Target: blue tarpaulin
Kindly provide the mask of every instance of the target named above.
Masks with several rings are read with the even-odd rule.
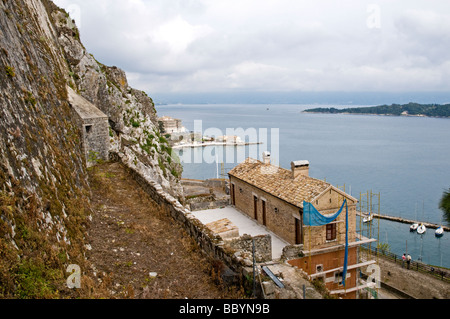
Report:
[[[311,203],[303,201],[303,223],[308,226],[322,226],[330,223],[333,221],[342,213],[343,209],[346,205],[347,201],[345,199],[342,205],[342,206],[339,210],[339,211],[334,214],[330,216],[327,216],[323,215],[319,212],[317,210]]]

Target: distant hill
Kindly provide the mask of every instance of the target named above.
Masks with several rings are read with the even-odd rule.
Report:
[[[407,116],[416,116],[441,117],[450,118],[450,104],[441,105],[435,104],[427,104],[409,103],[402,105],[397,104],[368,107],[360,107],[339,109],[333,108],[318,108],[308,109],[303,112],[310,113],[350,114],[363,114],[384,115]]]

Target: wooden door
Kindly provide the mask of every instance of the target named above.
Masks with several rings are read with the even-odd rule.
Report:
[[[299,219],[295,218],[295,244],[302,244],[302,238],[301,221]]]
[[[263,225],[265,226],[267,225],[266,220],[266,201],[262,200],[262,213]]]
[[[235,185],[233,184],[231,184],[231,204],[234,205],[235,205]]]

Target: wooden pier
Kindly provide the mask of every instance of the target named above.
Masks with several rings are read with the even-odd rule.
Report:
[[[403,218],[384,215],[380,215],[375,213],[373,213],[373,217],[376,218],[388,220],[396,222],[408,224],[412,224],[416,223],[420,225],[420,224],[424,224],[426,228],[436,229],[440,227],[441,225],[431,223],[427,222],[416,221]],[[364,217],[368,215],[369,214],[364,212],[362,213],[358,211],[357,210],[357,215]],[[442,225],[444,231],[450,231],[450,227],[449,227]]]

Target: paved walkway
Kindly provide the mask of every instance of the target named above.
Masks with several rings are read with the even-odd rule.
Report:
[[[446,299],[450,298],[450,284],[426,274],[401,266],[401,264],[395,263],[379,256],[378,263],[381,269],[381,281],[388,285],[397,289],[417,299]],[[385,296],[390,293],[384,289],[381,289],[382,294],[384,291],[385,298],[389,299]],[[392,299],[396,297],[400,299],[405,297],[397,296],[393,293]],[[362,259],[366,259],[364,255],[361,255]],[[377,258],[374,255],[372,259]]]
[[[206,224],[226,218],[232,222],[239,229],[239,236],[246,234],[253,236],[270,234],[272,239],[272,257],[275,261],[280,258],[282,253],[282,249],[289,243],[279,237],[265,227],[241,212],[231,206],[226,206],[228,207],[199,211],[193,211],[192,213],[198,220],[204,224]]]

